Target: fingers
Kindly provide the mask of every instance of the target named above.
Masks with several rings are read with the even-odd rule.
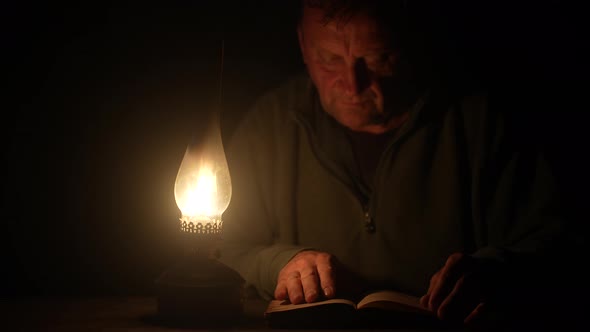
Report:
[[[335,296],[335,292],[334,271],[332,263],[332,259],[330,255],[324,255],[319,257],[318,258],[318,262],[317,269],[319,276],[320,285],[323,296],[327,298],[332,298]]]
[[[279,300],[284,300],[288,299],[292,304],[299,304],[305,302],[314,302],[325,296],[329,298],[334,296],[335,292],[333,271],[332,264],[332,256],[325,253],[306,251],[295,256],[280,272],[275,293],[275,298]]]
[[[437,312],[441,304],[452,291],[454,289],[455,285],[462,274],[462,271],[466,263],[466,256],[460,253],[457,253],[450,256],[442,269],[432,277],[428,295],[429,293],[428,303],[427,307],[432,311]]]
[[[288,292],[286,287],[286,283],[279,281],[276,288],[275,289],[274,295],[275,299],[280,300],[287,300],[288,298]]]
[[[466,326],[475,327],[478,323],[478,321],[483,314],[485,310],[486,306],[484,302],[482,302],[477,305],[477,307],[465,318],[464,323]]]
[[[296,276],[294,272],[288,274],[288,272],[283,270],[279,275],[279,280],[278,278],[277,286],[275,289],[274,297],[278,300],[285,300],[289,299],[289,295],[287,287],[288,281],[291,278],[295,278]]]
[[[433,311],[441,319],[447,321],[462,322],[466,325],[472,325],[476,324],[484,314],[485,308],[484,302],[488,295],[486,280],[482,268],[486,267],[472,257],[461,254],[452,254],[443,267],[432,276],[428,291],[420,300],[421,305]]]
[[[428,293],[426,294],[420,298],[420,304],[424,307],[428,308],[429,298],[430,300],[430,294]]]
[[[429,308],[430,297],[435,285],[438,283],[439,276],[441,272],[441,270],[439,270],[431,277],[428,291],[427,292],[420,300],[421,305],[427,308]]]
[[[278,282],[274,295],[277,300],[288,300],[292,303],[296,304],[303,303],[304,297],[303,286],[302,286],[300,273],[296,271],[289,272],[283,273]]]
[[[438,280],[440,274],[440,270],[439,270],[431,277],[430,281],[429,288],[426,294],[420,298],[420,303],[423,307],[428,308],[429,308],[430,296],[435,284],[439,281]]]
[[[470,278],[470,275],[464,275],[458,280],[450,294],[442,302],[437,311],[437,316],[442,319],[456,321],[462,321],[477,307],[481,300],[480,297],[480,293],[477,286],[477,282]]]
[[[301,284],[303,291],[305,302],[313,302],[317,300],[320,296],[320,283],[316,269],[308,269],[302,273],[301,280]]]
[[[286,282],[286,286],[290,302],[294,304],[299,304],[304,302],[304,296],[303,287],[301,281],[301,277],[298,272],[292,274],[287,278]]]

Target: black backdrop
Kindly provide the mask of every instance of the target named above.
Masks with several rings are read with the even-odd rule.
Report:
[[[87,1],[79,3],[41,2],[2,5],[5,96],[2,117],[4,140],[3,166],[2,251],[2,294],[150,293],[154,278],[178,255],[175,224],[178,214],[173,193],[174,178],[191,134],[218,96],[221,42],[225,45],[223,84],[223,136],[228,137],[242,114],[260,93],[302,68],[293,25],[294,7],[283,1],[163,1],[157,2]],[[577,104],[578,84],[582,82],[580,52],[584,47],[576,9],[564,4],[556,8],[554,3],[484,2],[450,2],[440,11],[449,43],[457,47],[459,59],[487,81],[517,89],[522,85],[537,91],[543,101],[524,113],[535,114],[529,128],[548,144],[570,202],[581,206],[585,202],[574,190],[583,184],[583,118]]]

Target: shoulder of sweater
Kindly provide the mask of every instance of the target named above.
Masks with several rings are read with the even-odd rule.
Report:
[[[309,102],[311,86],[311,81],[309,77],[306,73],[299,73],[288,78],[281,84],[267,91],[261,95],[247,113],[246,118],[255,119],[262,121],[276,124],[283,123],[291,119],[294,111]]]
[[[458,99],[458,109],[462,117],[466,138],[479,146],[478,149],[488,146],[489,153],[496,153],[502,148],[505,154],[506,151],[519,152],[537,152],[545,148],[540,141],[539,129],[536,125],[537,121],[534,114],[529,109],[533,107],[525,94],[520,94],[514,91],[499,89],[485,90],[481,89],[462,95]]]
[[[476,128],[488,121],[489,101],[489,93],[486,89],[454,85],[444,81],[436,81],[431,84],[428,90],[426,105],[427,106],[423,115],[423,119],[427,122],[438,122],[443,121],[450,116],[454,118],[461,118],[464,126]]]
[[[259,137],[266,140],[269,136],[274,137],[286,129],[290,123],[296,123],[293,121],[293,110],[299,105],[306,102],[311,82],[306,73],[301,73],[287,78],[283,83],[270,89],[258,97],[253,105],[246,111],[238,124],[237,128],[232,138],[233,141],[241,139],[245,137]]]
[[[311,88],[311,81],[309,77],[306,73],[302,72],[289,77],[281,84],[267,91],[258,98],[255,104],[255,107],[268,106],[272,106],[284,109],[293,109],[300,106],[302,102],[303,102],[309,98],[309,92]]]

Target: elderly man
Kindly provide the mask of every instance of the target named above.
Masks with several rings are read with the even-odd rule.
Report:
[[[296,304],[339,296],[354,296],[371,289],[390,288],[421,296],[421,303],[444,320],[470,322],[518,289],[527,283],[525,271],[533,277],[545,256],[556,254],[564,236],[546,163],[536,150],[518,142],[512,127],[506,125],[501,112],[493,112],[486,94],[470,93],[452,87],[434,64],[436,60],[423,53],[429,50],[418,23],[409,19],[406,1],[305,1],[297,29],[301,53],[308,71],[263,96],[241,122],[227,152],[235,195],[225,216],[225,235],[221,259],[238,272],[266,298],[287,299]]]

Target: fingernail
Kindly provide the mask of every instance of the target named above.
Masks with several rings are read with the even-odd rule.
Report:
[[[334,292],[332,287],[326,287],[322,290],[324,291],[324,295],[327,297],[332,297]]]

